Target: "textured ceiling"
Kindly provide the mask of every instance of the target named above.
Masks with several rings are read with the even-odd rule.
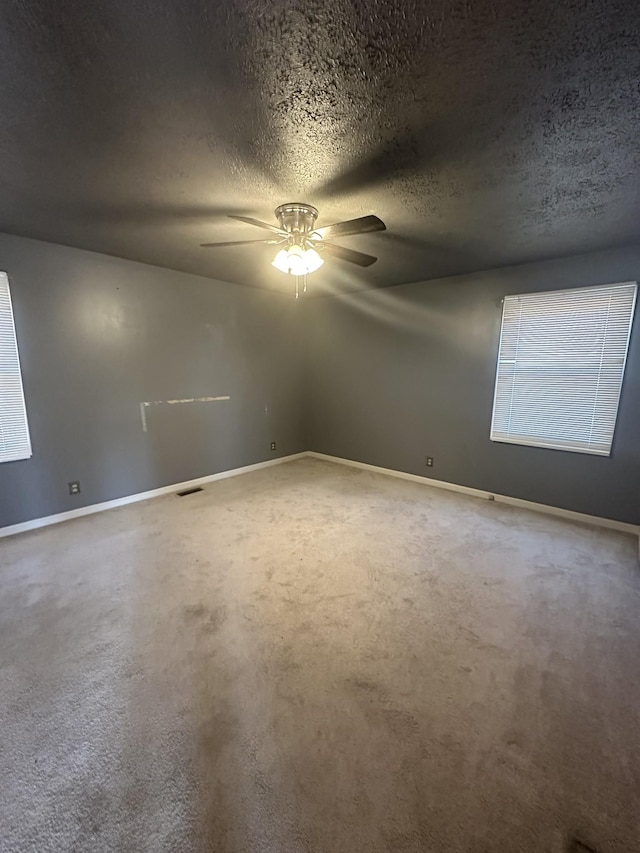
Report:
[[[7,0],[0,6],[0,230],[94,250],[244,284],[290,289],[292,280],[270,267],[273,247],[198,248],[200,241],[264,238],[265,233],[224,217],[230,211],[273,221],[275,205],[297,199],[320,208],[320,225],[373,212],[385,220],[389,231],[336,241],[380,257],[374,266],[363,270],[333,259],[310,279],[316,289],[379,287],[640,241],[640,11],[636,2],[602,0],[206,0]]]

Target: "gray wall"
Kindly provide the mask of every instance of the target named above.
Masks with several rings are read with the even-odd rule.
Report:
[[[607,458],[490,442],[489,434],[503,295],[640,279],[640,247],[508,268],[377,291],[368,291],[338,300],[318,299],[309,303],[309,376],[306,419],[309,449],[559,507],[640,524],[640,321],[635,319],[612,456]],[[434,456],[434,468],[425,468],[424,456]]]
[[[30,460],[0,464],[0,527],[308,449],[598,515],[640,524],[640,322],[634,329],[612,458],[606,458],[492,443],[488,440],[502,298],[504,294],[640,279],[640,248],[613,251],[358,294],[341,299],[319,298],[296,302],[292,298],[47,243],[0,235],[0,266],[10,277],[34,456]],[[147,408],[148,433],[142,431],[139,402],[230,394],[230,402]],[[68,496],[67,482],[81,480],[81,496]],[[436,459],[433,470],[423,466],[427,453]],[[268,450],[271,440],[277,440],[277,453]]]
[[[33,450],[31,460],[0,464],[0,527],[304,450],[305,444],[300,408],[302,372],[298,359],[301,310],[288,293],[284,296],[51,244],[0,234],[0,268],[9,273]],[[139,402],[229,394],[229,401],[148,408],[148,433],[143,433]],[[69,480],[80,480],[82,492],[77,498],[68,495]],[[277,453],[270,453],[270,441],[277,441]]]

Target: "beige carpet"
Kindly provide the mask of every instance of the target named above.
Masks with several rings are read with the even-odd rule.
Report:
[[[169,496],[0,542],[0,664],[1,670],[0,849],[8,853],[62,851],[200,851],[314,853],[565,851],[574,835],[601,853],[640,851],[640,576],[635,539],[316,460],[306,459],[207,486],[204,492],[183,498]]]

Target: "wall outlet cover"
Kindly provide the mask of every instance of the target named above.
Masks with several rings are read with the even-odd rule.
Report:
[[[81,493],[80,485],[80,481],[71,481],[68,483],[69,491],[69,495],[75,495]]]

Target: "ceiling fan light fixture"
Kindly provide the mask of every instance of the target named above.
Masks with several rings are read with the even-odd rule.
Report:
[[[305,249],[301,246],[297,244],[293,244],[287,248],[279,251],[272,263],[273,266],[282,272],[296,276],[304,276],[317,270],[323,265],[324,261],[316,250],[312,248]]]
[[[229,214],[235,220],[258,227],[271,233],[268,239],[236,241],[200,244],[206,248],[216,248],[235,245],[264,244],[283,246],[272,261],[272,265],[281,272],[295,277],[295,294],[298,299],[301,284],[303,294],[307,289],[307,275],[316,271],[324,264],[324,254],[361,267],[368,267],[377,260],[374,256],[343,247],[329,240],[333,238],[386,230],[384,222],[373,214],[339,222],[316,229],[315,224],[318,217],[318,209],[302,202],[291,202],[276,207],[275,214],[279,227],[251,217]]]
[[[316,250],[310,247],[305,252],[304,258],[306,266],[306,272],[311,273],[319,269],[324,264],[324,260]]]

